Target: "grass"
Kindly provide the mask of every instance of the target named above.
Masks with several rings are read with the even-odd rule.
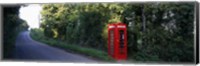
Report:
[[[84,55],[88,57],[90,57],[103,61],[115,62],[114,61],[111,57],[109,57],[107,53],[100,50],[95,49],[91,48],[82,47],[74,44],[69,44],[65,42],[56,40],[54,39],[49,38],[45,37],[42,31],[42,29],[31,29],[30,36],[35,40],[49,45],[52,46],[60,48],[70,52],[73,52]]]

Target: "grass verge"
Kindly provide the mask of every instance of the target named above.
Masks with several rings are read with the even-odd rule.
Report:
[[[64,42],[49,38],[45,37],[43,33],[42,29],[31,29],[30,35],[32,39],[33,39],[40,42],[47,44],[51,46],[57,47],[63,49],[67,51],[73,52],[85,55],[86,56],[94,58],[99,60],[113,62],[115,61],[110,57],[106,54],[108,53],[95,49],[91,48],[81,47],[77,45],[73,44],[68,44]]]

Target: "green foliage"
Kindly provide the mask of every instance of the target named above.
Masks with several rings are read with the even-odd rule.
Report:
[[[43,5],[43,11],[41,12],[42,16],[42,25],[41,27],[45,29],[44,34],[49,37],[54,38],[65,40],[70,43],[77,44],[83,46],[90,47],[94,47],[98,49],[105,50],[107,49],[104,47],[106,43],[106,36],[101,36],[106,34],[106,32],[104,32],[108,29],[106,27],[107,23],[120,22],[121,18],[121,14],[123,9],[123,7],[119,6],[122,4],[104,4],[98,3],[100,4],[51,4]],[[58,37],[52,37],[57,35],[56,34],[56,33],[57,33]],[[53,31],[53,30],[56,31],[54,34]],[[115,19],[110,19],[110,18],[114,18]],[[95,41],[98,40],[100,41]]]
[[[14,42],[15,44],[15,40],[19,32],[24,31],[22,30],[27,30],[29,26],[27,25],[26,21],[23,20],[19,18],[19,10],[20,6],[5,6],[7,7],[3,7],[3,58],[11,58],[12,56],[13,51],[15,47]]]
[[[53,38],[60,40],[66,41],[71,44],[98,49],[105,51],[107,51],[107,25],[111,23],[122,22],[127,24],[128,40],[128,57],[131,61],[133,59],[137,61],[150,61],[173,62],[194,62],[194,52],[193,48],[194,42],[193,36],[194,36],[193,32],[194,32],[193,28],[194,20],[193,21],[194,15],[194,4],[196,4],[192,2],[184,3],[177,3],[168,2],[164,3],[87,3],[79,4],[75,3],[69,4],[47,4],[43,5],[43,9],[41,13],[42,15],[42,26],[40,27],[44,29],[44,35],[48,37]]]
[[[130,57],[136,60],[141,61],[147,61],[174,62],[192,62],[194,61],[193,50],[193,30],[194,32],[193,27],[194,22],[193,17],[194,3],[144,3],[140,3],[136,4],[129,4],[130,7],[125,10],[124,14],[127,18],[123,21],[129,25],[128,30],[128,44],[129,50],[128,52],[133,54],[129,54]],[[147,25],[143,25],[143,21],[144,17],[146,20],[146,24]],[[146,26],[145,31],[141,27]],[[141,15],[145,13],[145,17]],[[142,12],[142,9],[144,9],[144,12]],[[187,18],[190,16],[192,18]],[[180,24],[181,25],[183,26],[181,28]],[[186,36],[186,34],[190,34]],[[187,51],[188,53],[185,52]]]

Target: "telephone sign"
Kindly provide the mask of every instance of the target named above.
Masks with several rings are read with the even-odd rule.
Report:
[[[117,60],[126,60],[127,58],[127,34],[126,29],[127,31],[126,26],[126,25],[122,23],[118,23],[114,24],[109,24],[108,27],[108,54],[112,57]]]

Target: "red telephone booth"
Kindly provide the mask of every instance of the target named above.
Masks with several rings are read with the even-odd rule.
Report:
[[[126,60],[127,58],[127,31],[126,24],[121,23],[117,23],[115,24],[109,24],[108,27],[108,54],[112,57],[117,60]]]

